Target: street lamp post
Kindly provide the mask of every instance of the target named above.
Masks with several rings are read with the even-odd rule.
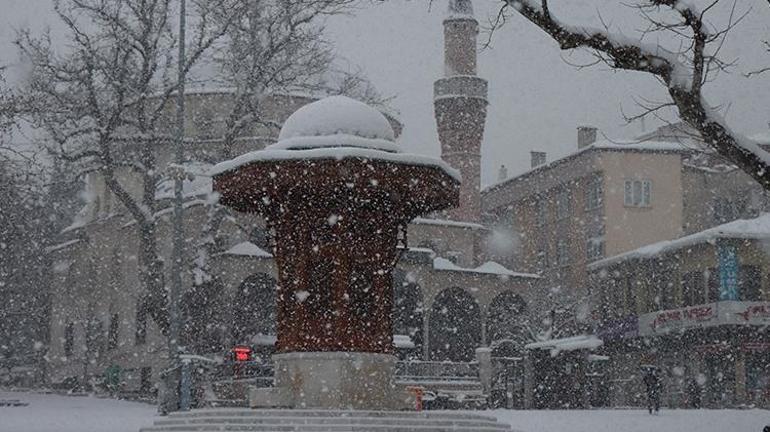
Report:
[[[178,71],[176,118],[175,156],[174,195],[174,206],[172,226],[172,259],[171,280],[169,292],[169,329],[168,342],[170,379],[168,383],[172,384],[168,390],[167,407],[173,410],[178,408],[185,409],[190,408],[180,406],[180,397],[180,384],[177,378],[181,376],[179,357],[179,343],[181,322],[179,308],[179,302],[182,283],[181,279],[184,241],[183,212],[183,205],[184,201],[183,190],[184,173],[182,167],[184,162],[185,90],[185,68],[186,64],[185,49],[186,1],[180,0]]]

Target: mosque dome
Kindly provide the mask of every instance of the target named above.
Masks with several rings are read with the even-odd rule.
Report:
[[[287,118],[279,134],[278,141],[267,149],[296,150],[305,150],[319,148],[342,147],[354,147],[400,153],[400,148],[395,142],[395,133],[386,117],[376,109],[364,103],[345,96],[331,96],[304,106]]]

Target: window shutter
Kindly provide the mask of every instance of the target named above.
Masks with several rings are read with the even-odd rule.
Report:
[[[624,205],[629,206],[633,205],[633,190],[632,184],[633,186],[633,181],[629,180],[625,180],[624,185]]]

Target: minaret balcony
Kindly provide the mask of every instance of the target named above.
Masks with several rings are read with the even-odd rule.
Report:
[[[487,81],[476,76],[468,75],[459,75],[438,79],[434,84],[434,100],[455,97],[460,97],[475,98],[487,100],[488,86]]]

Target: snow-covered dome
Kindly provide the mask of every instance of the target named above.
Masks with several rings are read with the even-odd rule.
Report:
[[[331,96],[304,106],[292,114],[285,122],[279,134],[278,141],[267,149],[283,149],[298,150],[333,147],[354,147],[372,149],[400,153],[400,147],[396,145],[394,131],[386,117],[379,111],[364,103],[345,96]]]

